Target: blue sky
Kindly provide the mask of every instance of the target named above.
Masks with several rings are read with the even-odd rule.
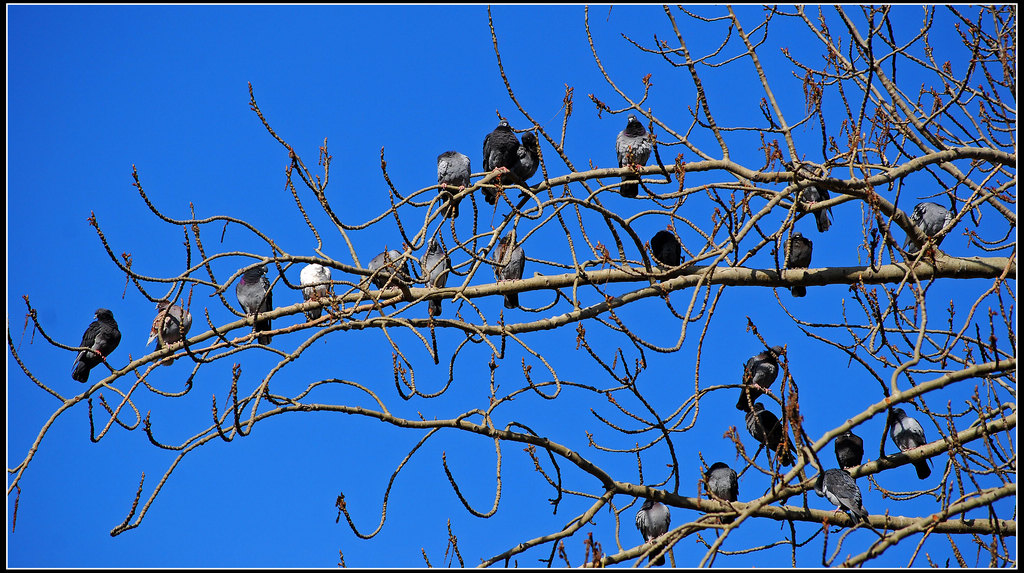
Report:
[[[155,308],[112,263],[87,218],[94,212],[115,256],[130,251],[135,271],[151,277],[176,276],[185,266],[182,229],[157,220],[132,186],[133,164],[152,203],[173,218],[229,216],[248,221],[295,255],[314,255],[315,242],[284,185],[288,154],[265,130],[249,106],[248,83],[268,121],[316,173],[317,148],[326,137],[333,159],[328,199],[347,224],[363,224],[390,205],[379,162],[383,147],[391,181],[405,195],[436,182],[436,156],[449,148],[463,151],[479,173],[482,138],[497,125],[496,109],[518,129],[530,125],[511,102],[497,70],[485,6],[8,6],[7,298],[9,335],[33,374],[67,398],[84,389],[69,377],[74,354],[51,346],[25,326],[23,294],[29,297],[48,336],[74,347],[99,306],[112,309],[124,338],[112,357],[117,366],[143,355]],[[138,528],[112,538],[108,533],[126,517],[143,472],[145,501],[176,455],[150,446],[144,431],[115,427],[98,443],[90,442],[87,411],[82,403],[55,421],[7,505],[9,567],[333,567],[343,552],[347,566],[423,567],[422,548],[434,566],[453,564],[445,555],[449,519],[465,563],[472,566],[525,540],[555,532],[591,503],[569,496],[552,515],[551,491],[516,444],[503,447],[501,505],[490,520],[470,516],[451,489],[441,463],[442,452],[474,509],[486,513],[495,499],[495,449],[488,439],[443,431],[416,452],[391,488],[386,521],[377,537],[361,541],[338,516],[333,501],[342,491],[361,533],[376,530],[389,476],[423,435],[354,416],[317,412],[272,417],[229,444],[217,440],[183,458]],[[702,345],[699,381],[694,376],[703,320],[690,325],[679,353],[644,352],[643,393],[667,415],[692,396],[695,387],[738,382],[743,362],[763,348],[746,327],[749,316],[771,345],[788,343],[808,433],[815,438],[881,398],[878,383],[843,354],[800,333],[769,289],[733,288],[722,297]],[[615,166],[613,142],[626,117],[596,112],[588,93],[619,109],[623,104],[603,79],[586,43],[583,6],[498,6],[492,9],[506,73],[522,104],[549,132],[558,134],[565,85],[575,88],[566,147],[577,169]],[[379,331],[340,332],[317,343],[273,380],[278,393],[295,393],[317,379],[337,377],[373,387],[396,415],[446,418],[487,405],[490,350],[474,344],[460,356],[453,385],[440,399],[402,401],[394,386],[390,347]],[[643,43],[675,39],[660,6],[599,6],[589,12],[595,45],[608,74],[636,99],[649,72],[655,85],[648,106],[668,124],[685,131],[695,101],[689,74],[631,46],[621,34]],[[632,428],[636,424],[593,394],[566,387],[556,401],[527,394],[499,413],[498,427],[515,420],[559,440],[627,480],[636,482],[635,458],[588,448],[586,431],[608,433],[590,411]],[[242,387],[253,388],[277,359],[268,353],[244,352],[202,369],[187,397],[172,400],[139,390],[135,402],[164,443],[180,444],[209,425],[211,397],[224,404],[234,362],[243,365]],[[696,496],[700,457],[740,467],[725,430],[736,425],[749,454],[755,450],[734,407],[735,389],[703,397],[691,431],[677,437],[681,495]],[[8,468],[20,462],[59,402],[29,381],[8,352]],[[734,125],[761,125],[760,98],[749,64],[702,72],[718,121]],[[815,244],[813,266],[864,265],[858,203],[837,206],[833,231],[819,235],[809,217],[796,224]],[[547,351],[562,380],[602,387],[615,385],[575,344],[575,326],[561,333],[539,332],[523,338],[531,347]],[[780,299],[809,322],[837,322],[855,304],[846,286],[812,287],[801,302],[780,289]],[[656,298],[621,313],[635,331],[659,346],[674,346],[683,327]],[[766,48],[765,66],[788,117],[802,116],[803,94],[790,64]],[[245,251],[269,257],[269,249],[240,226],[202,228],[207,252]],[[449,372],[445,359],[436,367],[413,336],[397,331],[426,392],[443,388]],[[579,564],[587,531],[611,554],[616,551],[614,514],[605,509],[565,545],[574,565]],[[925,515],[939,508],[933,496],[895,503],[859,480],[872,514]],[[392,220],[350,235],[364,266],[375,253],[402,242]],[[553,222],[524,244],[528,256],[569,262],[563,231]],[[789,527],[759,519],[726,543],[724,550],[737,550],[780,539]],[[544,365],[515,348],[494,374],[505,392],[522,384],[521,358],[547,381]],[[305,189],[303,201],[324,237],[324,251],[351,265],[346,245]],[[236,318],[199,287],[193,296],[194,334],[206,331],[203,308],[218,325]],[[717,566],[791,565],[786,546],[759,553],[718,557]],[[734,134],[730,139],[734,160],[756,170],[765,163],[757,135]],[[620,345],[630,365],[641,356],[624,338],[591,321],[587,340],[602,344],[608,360]],[[951,296],[973,301],[991,282],[973,279],[932,289],[940,309]],[[181,392],[190,365],[181,361],[152,375],[150,382],[167,392]],[[366,397],[333,385],[313,392],[310,401],[372,406]],[[646,483],[664,480],[667,451],[661,444],[643,452]],[[691,23],[682,30],[693,53],[712,51],[725,27],[704,34]],[[807,31],[779,24],[769,39],[799,56]],[[821,161],[820,132],[812,124],[796,132],[802,158]],[[908,465],[875,476],[886,487],[903,491],[919,487]],[[916,536],[870,566],[905,566],[920,538]],[[884,421],[878,415],[857,429],[874,460]],[[740,483],[741,500],[751,499],[767,489],[768,478],[749,470]],[[937,393],[932,408],[961,403],[974,389],[966,383]],[[564,462],[559,466],[571,487],[599,493],[593,480]],[[696,196],[685,205],[687,218],[707,225],[713,204]],[[632,520],[637,504],[619,516],[623,548],[640,542]],[[650,215],[633,224],[644,241],[668,223],[666,216]],[[642,208],[609,190],[601,198],[609,208],[630,216]],[[929,177],[907,178],[915,202],[939,191]],[[927,541],[926,552],[940,565],[953,556],[944,537]],[[855,531],[842,550],[859,554],[876,538],[870,531]],[[676,563],[687,566],[704,547],[686,539],[676,547]],[[921,9],[909,7],[897,32],[908,39],[919,27]],[[798,557],[797,566],[820,566],[820,536]],[[648,435],[607,435],[604,447],[628,448]],[[521,294],[524,306],[536,308],[552,302],[550,290]],[[221,279],[250,261],[236,256],[215,263]],[[464,335],[440,331],[438,345],[449,357]],[[566,311],[562,308],[534,314],[505,310],[506,320],[535,320]],[[274,345],[291,350],[305,339],[306,331],[274,338]],[[535,565],[551,551],[548,547],[518,555],[518,565]],[[294,304],[300,296],[275,286],[275,306]],[[962,236],[950,237],[944,245],[953,254],[968,256]],[[502,305],[497,298],[479,303],[493,324]],[[426,209],[408,209],[403,223],[418,229]],[[566,172],[545,142],[551,177]],[[726,175],[695,173],[686,182],[731,180]],[[737,11],[755,25],[762,8],[746,5]],[[693,292],[672,294],[674,309],[685,310]],[[699,235],[676,226],[688,247],[699,248]],[[561,274],[564,270],[528,263],[526,273]],[[774,267],[767,248],[747,266]],[[698,129],[693,141],[713,151],[712,139]],[[597,219],[592,240],[613,240]],[[169,286],[149,283],[149,294],[161,298]],[[674,525],[698,517],[678,508]],[[811,495],[809,507],[828,509],[826,500]],[[801,524],[800,541],[814,532],[813,524]],[[594,257],[576,236],[580,257]],[[10,526],[16,498],[19,510],[15,532]],[[932,486],[944,465],[936,457]],[[830,445],[822,459],[834,464]]]

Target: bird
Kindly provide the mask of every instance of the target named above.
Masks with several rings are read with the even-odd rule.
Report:
[[[901,452],[907,452],[927,443],[922,426],[917,420],[908,416],[902,408],[894,408],[889,415],[890,435],[892,440]],[[912,462],[920,479],[925,479],[932,473],[925,458]]]
[[[514,172],[517,167],[519,160],[518,152],[521,145],[519,140],[514,133],[507,120],[502,119],[496,128],[485,137],[483,144],[483,169],[488,172],[501,168],[505,168],[510,172]],[[497,204],[497,191],[489,188],[484,188],[484,197],[488,204]]]
[[[262,265],[245,270],[236,287],[236,296],[240,305],[247,314],[255,315],[268,312],[272,309],[272,292],[270,288],[270,282],[265,275],[267,271],[265,266]],[[265,318],[254,322],[254,331],[262,332],[271,330],[271,320]],[[261,344],[267,344],[271,342],[272,336],[267,334],[260,334],[257,341]]]
[[[83,383],[87,382],[90,370],[109,356],[118,346],[121,338],[121,334],[111,311],[100,307],[94,314],[95,320],[87,328],[83,335],[81,344],[78,346],[88,348],[79,352],[73,364],[72,373],[72,378]]]
[[[619,168],[636,165],[643,166],[647,164],[653,147],[650,138],[643,125],[632,113],[628,117],[626,127],[619,133],[616,139],[616,151]],[[619,189],[622,197],[638,197],[638,184],[632,181],[639,181],[639,177],[634,174],[622,175],[622,183]]]
[[[746,414],[745,418],[748,431],[755,440],[765,445],[769,452],[777,452],[782,465],[789,466],[793,465],[795,460],[792,453],[793,447],[787,436],[784,436],[783,427],[778,418],[770,411],[766,410],[762,404],[756,402],[751,410]]]
[[[834,443],[836,458],[840,468],[847,469],[861,464],[863,457],[863,440],[849,430],[844,433],[836,437]]]
[[[407,261],[398,266],[398,262],[402,260],[402,254],[396,250],[388,250],[379,254],[372,259],[366,268],[375,273],[372,278],[372,282],[380,289],[386,288],[390,282],[392,286],[403,284],[407,286],[412,282],[410,270]]]
[[[787,240],[785,253],[785,269],[789,269],[808,268],[811,261],[813,243],[799,232],[796,232]],[[806,294],[806,287],[802,285],[795,285],[790,288],[792,296],[797,297],[804,297]]]
[[[930,237],[934,237],[947,226],[949,225],[955,215],[954,211],[949,210],[942,206],[932,202],[921,202],[916,205],[910,216],[910,222],[923,231],[926,236]],[[904,250],[913,244],[913,240],[909,234],[904,242]],[[943,237],[936,239],[936,244],[940,244]]]
[[[635,522],[646,543],[664,534],[668,531],[670,523],[670,513],[668,507],[662,503],[647,498],[636,515]],[[660,566],[665,565],[665,556],[662,555],[650,564]]]
[[[862,505],[862,494],[855,480],[843,469],[828,469],[818,475],[814,488],[818,496],[826,497],[828,501],[836,505],[838,510],[842,510],[848,514],[855,523],[860,522],[868,523],[868,513]]]
[[[742,411],[749,411],[750,405],[760,397],[773,383],[777,377],[779,369],[777,358],[785,352],[783,346],[775,346],[770,349],[761,352],[747,361],[744,368],[741,392],[736,408]]]
[[[822,178],[827,172],[825,167],[811,162],[801,161],[792,161],[784,165],[800,178]],[[817,202],[829,199],[829,195],[826,189],[811,185],[800,190],[797,195],[798,200],[812,205]],[[815,214],[818,232],[824,232],[830,229],[830,220],[831,208],[819,210]]]
[[[172,305],[170,301],[162,300],[157,303],[158,313],[153,322],[147,345],[156,340],[156,352],[167,346],[181,341],[187,334],[190,329],[192,321],[191,314],[181,306],[176,304]],[[167,366],[171,365],[175,361],[171,356],[162,361],[162,365]]]
[[[437,157],[437,174],[440,187],[439,191],[443,197],[450,201],[444,216],[452,219],[457,218],[459,213],[459,203],[462,199],[456,200],[452,199],[454,193],[447,191],[446,186],[458,186],[459,191],[470,185],[470,176],[471,172],[470,159],[465,155],[456,151],[446,151]]]
[[[655,260],[660,266],[673,267],[680,265],[681,261],[681,244],[674,234],[667,230],[660,230],[650,239],[650,246],[651,252]]]
[[[722,462],[716,462],[709,469],[705,476],[705,481],[707,489],[713,496],[725,501],[734,502],[738,500],[738,478],[737,473],[726,464]],[[721,523],[728,524],[734,522],[735,516],[719,517]]]
[[[426,286],[437,288],[445,288],[451,266],[449,257],[436,239],[432,238],[428,243],[427,250],[422,257],[420,262]],[[437,316],[441,314],[441,299],[429,300],[428,312],[430,316]]]
[[[521,279],[523,273],[525,261],[525,254],[521,246],[516,244],[516,231],[513,229],[501,239],[493,252],[491,259],[495,268],[494,273],[498,282]],[[518,292],[504,295],[504,304],[505,308],[513,309],[519,306]]]
[[[522,143],[517,150],[517,161],[512,170],[515,175],[521,179],[524,183],[536,173],[540,162],[539,149],[539,142],[537,136],[531,130],[522,135]]]
[[[311,263],[304,266],[300,273],[300,282],[304,299],[306,301],[316,300],[327,295],[331,279],[331,272],[330,268],[317,263]],[[312,321],[318,319],[322,316],[322,305],[304,311],[308,321]]]

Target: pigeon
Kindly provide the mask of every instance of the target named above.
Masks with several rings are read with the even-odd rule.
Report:
[[[514,228],[501,239],[493,252],[492,261],[495,267],[495,276],[498,281],[513,280],[521,279],[524,270],[525,256],[522,247],[516,244],[516,233]],[[510,309],[519,307],[518,293],[509,293],[504,296],[504,307]]]
[[[948,226],[956,213],[932,202],[923,202],[916,205],[910,216],[910,222],[922,230],[927,237],[934,237],[947,226]],[[904,249],[906,249],[914,243],[909,234],[904,244]],[[940,237],[935,243],[940,244],[943,237]]]
[[[628,118],[627,125],[618,135],[616,139],[616,151],[619,168],[635,165],[643,166],[647,164],[652,150],[652,143],[643,125],[632,113]],[[624,197],[638,197],[638,183],[621,183],[620,188],[620,194]],[[634,174],[622,175],[622,181],[638,181],[639,177]]]
[[[808,268],[810,264],[812,255],[812,242],[803,236],[800,232],[795,232],[786,243],[785,269],[789,269]],[[792,296],[797,297],[804,297],[806,294],[806,287],[802,285],[795,285],[790,288]]]
[[[306,301],[316,300],[327,295],[331,279],[331,269],[317,263],[311,263],[304,266],[300,273],[300,283],[302,286],[303,299]],[[308,322],[318,319],[322,316],[322,306],[318,306],[305,311]]]
[[[822,166],[809,162],[794,161],[785,164],[786,168],[803,178],[819,178],[825,175],[826,169]],[[829,199],[829,195],[826,189],[817,187],[812,185],[801,189],[796,196],[798,200],[812,205],[817,202]],[[826,232],[830,227],[830,220],[831,208],[817,211],[815,214],[818,232]]]
[[[540,162],[539,149],[539,142],[537,136],[531,130],[522,135],[522,143],[517,150],[517,162],[513,168],[513,173],[525,183],[531,177],[536,173]]]
[[[783,346],[775,346],[748,359],[744,367],[743,378],[743,387],[736,408],[742,411],[749,411],[750,405],[760,397],[765,392],[762,390],[769,388],[777,377],[779,369],[777,358],[785,352]]]
[[[661,503],[647,498],[636,515],[635,522],[646,543],[664,534],[668,531],[670,523],[670,513],[668,507]],[[665,556],[662,555],[650,564],[657,566],[661,566],[665,564]]]
[[[836,457],[840,467],[844,470],[861,464],[863,457],[863,440],[858,436],[848,431],[836,437],[834,444]]]
[[[660,230],[650,239],[650,249],[655,260],[660,266],[667,267],[674,267],[680,265],[681,261],[681,244],[674,234],[666,230]]]
[[[891,439],[897,446],[901,452],[907,452],[927,443],[922,426],[914,418],[908,417],[902,408],[894,408],[889,417]],[[931,473],[926,458],[913,462],[919,479],[926,479]]]
[[[121,338],[121,334],[110,310],[102,308],[95,311],[94,315],[96,319],[89,325],[84,334],[80,346],[89,349],[80,351],[73,364],[72,378],[83,383],[87,382],[90,370],[108,357],[117,347]]]
[[[248,314],[266,313],[272,309],[272,292],[270,288],[270,282],[266,277],[266,267],[261,265],[245,271],[236,286],[236,297],[243,310]],[[263,319],[254,322],[254,331],[262,332],[271,330],[271,319]],[[258,339],[259,344],[270,344],[272,335],[259,334]]]
[[[375,271],[372,281],[379,289],[383,289],[387,287],[389,283],[393,286],[400,284],[408,285],[412,282],[410,270],[407,261],[403,263],[401,267],[397,267],[397,263],[402,260],[402,253],[395,250],[388,250],[377,255],[370,262],[367,267],[369,271]],[[383,268],[380,272],[375,272]]]
[[[519,162],[519,149],[521,145],[518,139],[510,127],[507,121],[503,119],[493,131],[486,136],[483,145],[483,169],[488,172],[503,167],[514,173]],[[497,191],[489,188],[484,188],[484,197],[488,204],[497,204]]]
[[[849,515],[854,522],[861,522],[868,523],[868,513],[862,505],[862,494],[854,479],[843,469],[829,469],[819,474],[815,483],[814,489],[818,496],[826,497],[829,501],[837,506],[837,511],[841,509]]]
[[[457,218],[459,213],[459,200],[452,200],[453,193],[446,190],[447,185],[458,186],[459,191],[470,185],[470,158],[456,151],[447,151],[437,157],[437,168],[438,182],[441,187],[439,191],[444,198],[448,199],[449,204],[444,216],[452,219]]]
[[[789,466],[793,465],[795,460],[792,453],[793,447],[787,436],[783,435],[783,427],[779,420],[771,411],[765,410],[763,404],[755,403],[752,410],[745,415],[747,430],[754,439],[766,446],[769,452],[778,452],[779,458],[782,465]]]
[[[738,480],[737,473],[726,464],[722,462],[717,462],[711,466],[705,476],[706,489],[717,498],[725,501],[734,502],[738,500]],[[720,523],[729,524],[733,522],[735,518],[733,515],[726,517],[720,517]]]
[[[424,276],[427,287],[442,288],[446,286],[450,268],[450,260],[447,254],[435,238],[431,238],[428,244],[427,250],[422,257],[420,263]],[[428,312],[430,316],[439,316],[441,312],[441,300],[429,300]]]
[[[153,322],[147,345],[156,340],[156,352],[167,346],[181,341],[187,334],[190,329],[192,321],[191,314],[180,305],[173,305],[168,301],[162,300],[157,303],[158,313]],[[163,360],[162,365],[167,366],[173,364],[174,359],[169,357]]]

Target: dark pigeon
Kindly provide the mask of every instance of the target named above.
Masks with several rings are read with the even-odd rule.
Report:
[[[650,241],[650,246],[653,257],[658,264],[665,267],[674,267],[680,265],[681,261],[681,244],[674,234],[666,230],[660,230],[654,235]]]
[[[785,269],[791,269],[808,268],[810,264],[812,255],[812,242],[803,236],[800,232],[795,232],[786,243]],[[790,288],[792,296],[797,297],[804,297],[806,294],[806,287],[802,285],[795,285]]]
[[[304,299],[306,301],[316,300],[327,295],[331,279],[331,269],[317,263],[311,263],[304,266],[300,273],[300,282]],[[319,306],[305,311],[307,320],[312,321],[318,319],[322,316],[323,307]]]
[[[927,443],[922,426],[914,418],[908,417],[902,408],[894,408],[889,417],[891,439],[897,446],[901,452],[907,452]],[[926,479],[932,473],[925,458],[913,463],[917,472],[919,479]]]
[[[743,378],[743,386],[736,408],[742,411],[749,411],[750,405],[760,397],[773,383],[777,377],[779,370],[778,359],[785,351],[782,346],[775,346],[748,359],[744,367]]]
[[[834,444],[837,461],[841,469],[846,469],[860,465],[863,459],[863,439],[849,431],[848,431],[836,437]]]
[[[506,120],[501,120],[496,128],[486,136],[483,145],[483,169],[488,172],[501,168],[505,168],[514,173],[518,166],[520,142]],[[497,201],[497,191],[493,189],[483,188],[484,196],[487,203],[494,205]]]
[[[513,169],[513,173],[524,183],[535,174],[539,166],[540,161],[539,150],[539,142],[537,136],[531,130],[522,134],[522,142],[517,151],[517,162]]]
[[[927,237],[934,237],[947,226],[949,225],[955,215],[955,213],[938,204],[931,202],[923,202],[916,205],[910,216],[910,221],[916,226],[922,230]],[[904,250],[913,245],[913,242],[909,235],[904,244]],[[940,244],[943,237],[937,240],[936,244]]]
[[[796,161],[786,163],[786,167],[793,172],[800,178],[820,178],[826,175],[826,169],[822,166],[809,162]],[[829,194],[826,189],[813,186],[808,186],[798,191],[797,200],[811,204],[829,199]],[[830,223],[831,208],[817,211],[815,214],[818,232],[824,232],[830,229]]]
[[[815,484],[815,491],[817,495],[826,497],[830,502],[837,506],[837,511],[841,509],[849,515],[854,522],[861,522],[868,523],[868,513],[862,505],[862,494],[854,479],[845,470],[837,469],[829,469],[819,474]]]
[[[793,447],[787,436],[784,436],[783,427],[778,418],[771,411],[765,410],[763,404],[755,403],[752,410],[746,414],[745,418],[748,431],[754,439],[766,446],[769,453],[778,453],[781,464],[787,466],[793,465],[795,460],[792,453]]]
[[[722,462],[717,462],[711,466],[705,476],[705,481],[708,491],[718,499],[731,502],[737,501],[738,497],[738,478],[737,473],[726,464]],[[720,517],[720,523],[729,524],[733,522],[735,518],[734,516]]]
[[[411,274],[407,261],[403,262],[401,266],[398,266],[398,262],[402,260],[402,253],[395,250],[389,250],[379,254],[371,260],[367,267],[368,270],[376,272],[372,279],[373,284],[380,289],[385,289],[390,283],[393,287],[398,284],[403,284],[407,286],[412,283]]]
[[[447,151],[437,157],[437,174],[440,187],[439,192],[449,203],[445,216],[453,219],[458,217],[460,200],[451,199],[458,191],[447,191],[446,186],[457,186],[459,191],[470,185],[470,177],[471,173],[470,160],[467,156],[455,151]]]
[[[492,255],[492,262],[495,267],[495,276],[498,281],[515,280],[522,278],[525,261],[525,255],[522,247],[516,244],[516,233],[514,228],[500,240]],[[518,308],[519,304],[518,293],[509,293],[504,296],[504,307],[511,309]]]
[[[267,269],[262,265],[245,271],[236,286],[236,296],[238,301],[245,313],[252,315],[269,312],[272,308],[272,292],[270,288],[270,282],[265,275]],[[254,322],[254,332],[263,332],[272,330],[270,319],[261,319]],[[258,342],[265,345],[271,343],[272,335],[260,334],[258,338]]]
[[[118,346],[121,338],[121,334],[110,310],[101,308],[95,311],[94,315],[96,319],[89,325],[84,334],[80,346],[90,349],[80,351],[73,364],[72,378],[83,383],[87,382],[90,370],[108,357]]]
[[[167,346],[179,342],[185,337],[190,329],[192,322],[191,314],[180,305],[173,305],[168,301],[162,300],[157,303],[158,313],[153,322],[147,345],[156,340],[156,352]],[[168,357],[162,361],[162,365],[167,366],[172,365],[175,359]]]
[[[435,238],[430,238],[427,250],[422,257],[420,262],[424,277],[425,284],[429,287],[445,288],[450,270],[450,260],[447,254]],[[429,300],[428,312],[430,316],[439,316],[441,312],[441,300]]]
[[[635,519],[636,525],[643,537],[645,543],[655,539],[664,534],[669,530],[670,522],[670,513],[668,507],[662,503],[648,499],[646,499],[641,508],[637,513]],[[665,556],[663,555],[656,560],[651,562],[652,565],[661,566],[665,564]]]
[[[634,165],[645,166],[649,159],[653,147],[650,139],[643,125],[632,113],[628,118],[627,125],[618,135],[616,139],[616,149],[618,164],[620,168]],[[637,197],[639,188],[638,184],[632,182],[640,180],[638,176],[634,174],[622,175],[623,182],[620,186],[620,194],[624,197]]]

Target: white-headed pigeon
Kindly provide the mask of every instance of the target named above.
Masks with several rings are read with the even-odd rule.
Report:
[[[407,261],[402,261],[402,254],[396,250],[389,250],[379,254],[373,258],[367,266],[367,269],[375,273],[372,278],[372,282],[380,289],[386,288],[389,284],[393,286],[400,284],[408,285],[412,284],[411,273]]]
[[[848,431],[836,437],[834,444],[835,452],[837,461],[841,469],[846,469],[860,465],[863,459],[863,440],[852,432]]]
[[[642,535],[645,542],[649,542],[664,534],[669,530],[670,522],[670,513],[668,507],[662,503],[647,498],[636,515],[635,522],[638,529]],[[663,555],[651,562],[652,565],[661,566],[665,564],[665,557]]]
[[[808,268],[810,264],[812,255],[812,242],[803,236],[800,232],[795,232],[786,243],[785,269],[791,269]],[[806,294],[806,287],[802,285],[795,285],[790,288],[792,296],[797,297],[804,297]]]
[[[88,349],[79,352],[73,364],[72,379],[83,383],[87,382],[90,370],[108,357],[117,347],[121,338],[121,334],[110,310],[101,308],[95,311],[94,315],[96,319],[89,325],[84,334],[80,346]]]
[[[765,409],[761,403],[755,403],[752,410],[746,414],[745,419],[748,431],[753,438],[765,446],[769,453],[777,453],[781,464],[785,466],[792,466],[795,460],[792,453],[793,447],[790,441],[783,431],[783,427],[776,415]]]
[[[894,408],[889,415],[890,435],[892,440],[901,452],[907,452],[927,443],[922,426],[915,419],[908,416],[902,408]],[[919,479],[926,479],[931,472],[926,459],[921,459],[913,463]]]
[[[814,488],[817,495],[826,497],[828,501],[837,506],[837,511],[842,510],[848,514],[855,523],[860,522],[868,523],[868,513],[862,505],[862,494],[854,479],[843,469],[828,469],[818,475]]]
[[[618,135],[616,139],[616,151],[619,168],[631,166],[645,166],[649,159],[653,146],[644,126],[633,114],[628,116],[627,125]],[[634,174],[622,175],[623,182],[620,186],[620,194],[624,197],[637,197],[639,188],[636,182],[640,178]]]
[[[447,254],[436,239],[431,238],[428,244],[427,250],[422,257],[420,262],[426,287],[445,288],[450,270],[450,260]],[[429,300],[428,312],[430,316],[439,316],[441,312],[441,299]]]
[[[182,340],[187,334],[190,329],[192,322],[191,314],[181,306],[176,304],[172,305],[170,301],[162,300],[157,303],[158,313],[153,322],[147,345],[156,340],[156,350],[158,351],[168,345],[174,344]],[[174,363],[174,358],[169,357],[162,361],[161,365],[168,366]]]
[[[470,160],[467,156],[456,151],[446,151],[437,157],[437,174],[440,187],[439,191],[444,199],[450,201],[445,216],[453,219],[458,217],[460,200],[452,200],[453,196],[470,185],[470,177],[471,173]],[[458,187],[458,191],[450,191],[445,188],[449,186]]]
[[[262,265],[245,270],[236,286],[236,297],[243,310],[250,315],[256,315],[269,312],[273,308],[270,281],[266,278],[266,267]],[[254,332],[263,332],[272,330],[270,319],[259,319],[254,324]],[[258,334],[258,342],[265,345],[271,342],[272,336],[267,334]]]
[[[758,399],[773,383],[777,377],[779,370],[778,359],[785,351],[782,346],[775,346],[748,359],[744,367],[743,378],[743,386],[736,408],[742,411],[749,411],[752,403]]]
[[[910,216],[910,221],[916,226],[922,230],[927,237],[934,237],[949,225],[955,215],[955,213],[938,204],[931,202],[922,202],[916,205]],[[914,243],[908,234],[908,236],[904,244],[904,250],[909,247]],[[936,244],[940,244],[944,236],[936,240]]]
[[[516,244],[516,233],[514,227],[510,232],[501,239],[493,252],[492,259],[496,279],[500,282],[508,280],[517,280],[522,278],[525,261],[525,254],[521,246]],[[518,293],[509,293],[504,296],[504,304],[505,308],[513,309],[519,306]]]
[[[651,252],[657,264],[664,267],[673,267],[678,266],[681,262],[681,244],[674,234],[667,230],[660,230],[650,239],[650,246]]]
[[[540,161],[539,150],[539,142],[537,136],[531,130],[522,134],[522,143],[517,150],[517,162],[513,169],[513,173],[522,180],[524,184],[535,174],[539,166]]]
[[[514,173],[517,167],[519,160],[518,152],[521,144],[507,121],[503,119],[494,130],[485,137],[483,144],[483,169],[488,172],[501,168],[505,168]],[[489,188],[483,188],[486,202],[493,205],[497,203],[497,191]]]
[[[736,472],[726,464],[722,462],[717,462],[711,466],[705,476],[705,482],[707,489],[714,497],[724,501],[735,502],[738,498],[738,477]],[[720,517],[720,523],[729,524],[733,522],[735,518],[734,516]]]
[[[304,266],[300,273],[300,283],[302,287],[303,297],[305,301],[317,300],[327,295],[331,279],[331,272],[330,268],[317,263],[311,263]],[[309,322],[320,318],[322,315],[323,306],[317,306],[304,312]]]

